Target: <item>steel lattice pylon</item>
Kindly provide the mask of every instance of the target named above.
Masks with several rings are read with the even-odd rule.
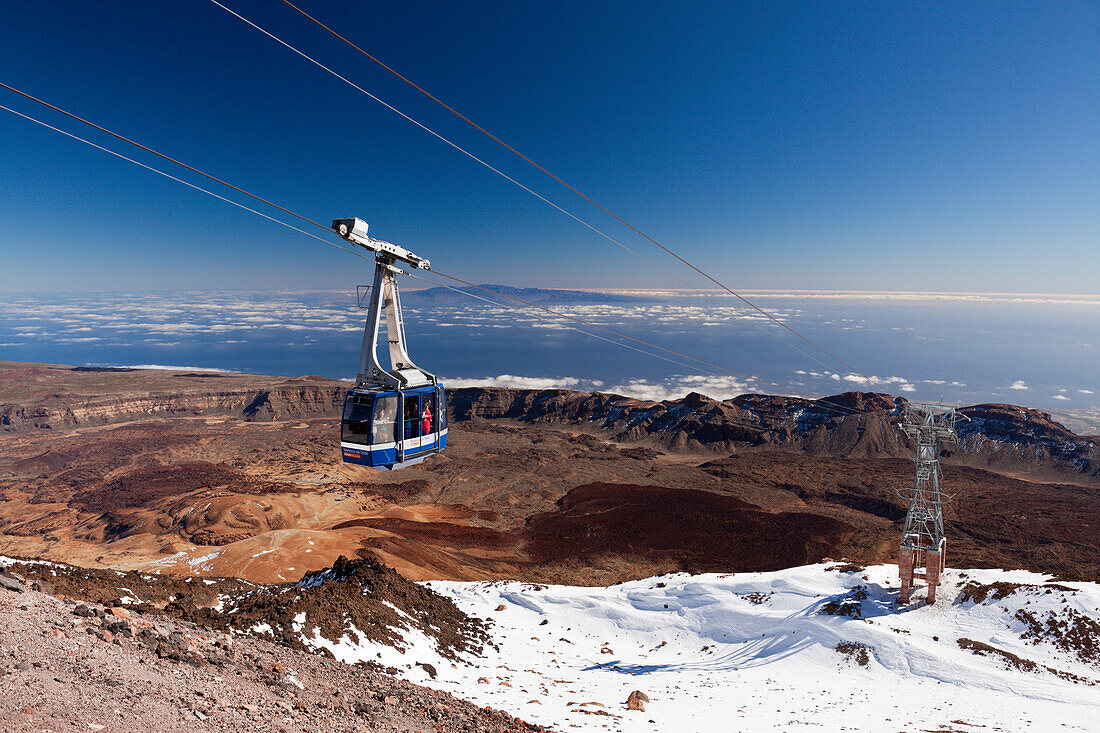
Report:
[[[899,551],[899,571],[901,579],[900,602],[907,603],[915,579],[924,578],[928,587],[928,603],[934,603],[938,584],[944,567],[946,538],[944,532],[942,507],[948,500],[940,491],[941,472],[939,462],[940,444],[945,441],[957,442],[956,421],[967,418],[959,414],[954,407],[925,403],[907,403],[901,429],[916,442],[916,477],[912,488],[898,494],[910,501]],[[926,574],[920,575],[917,570],[923,564]]]

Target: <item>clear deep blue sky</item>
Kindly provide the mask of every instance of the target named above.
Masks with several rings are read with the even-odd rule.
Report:
[[[1096,292],[1100,271],[1100,9],[1098,3],[960,3],[952,7],[889,3],[342,2],[299,0],[303,7],[647,232],[738,288]],[[78,2],[7,3],[0,29],[0,79],[321,221],[354,214],[370,221],[372,233],[428,256],[439,268],[476,281],[556,287],[676,286],[660,274],[203,0]],[[0,291],[68,289],[292,288],[345,287],[367,277],[358,260],[0,111]],[[224,0],[227,4],[675,272],[684,270],[636,237],[274,0]],[[0,102],[85,136],[88,131],[0,89]]]

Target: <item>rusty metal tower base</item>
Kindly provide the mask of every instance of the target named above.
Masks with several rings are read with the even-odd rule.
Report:
[[[967,419],[951,407],[933,404],[908,403],[901,429],[916,442],[916,475],[913,487],[898,494],[910,502],[899,550],[899,572],[901,580],[900,603],[908,603],[915,581],[922,580],[927,584],[927,603],[935,603],[936,593],[945,565],[945,539],[941,507],[948,501],[940,491],[941,470],[939,464],[940,445],[942,441],[957,442],[956,423],[958,419]]]

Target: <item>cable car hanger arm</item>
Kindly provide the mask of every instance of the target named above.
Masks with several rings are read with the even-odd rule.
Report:
[[[372,238],[367,234],[368,224],[364,221],[354,217],[332,220],[332,229],[345,240],[376,253],[379,257],[391,261],[398,260],[419,269],[430,270],[430,261],[419,256],[400,246]]]

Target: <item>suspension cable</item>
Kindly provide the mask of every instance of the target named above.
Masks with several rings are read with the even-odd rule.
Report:
[[[536,192],[487,162],[371,93],[365,89],[251,21],[216,0],[209,1],[323,70],[357,90],[476,162],[512,183],[623,249],[680,282],[682,280],[618,240],[606,234],[554,202]]]
[[[563,327],[606,342],[635,351],[644,355],[668,361],[690,369],[697,369],[698,367],[691,366],[659,354],[655,354],[581,329],[567,324],[562,324]],[[414,278],[497,307],[507,307],[507,305],[494,301],[471,292],[442,283],[436,282],[411,272],[406,274]],[[750,429],[762,429],[763,425],[744,420],[725,417],[727,423]],[[783,423],[790,422],[791,418],[788,414]],[[702,369],[712,375],[717,374],[708,369]],[[825,405],[833,404],[820,400]],[[789,413],[789,405],[785,405],[786,409]]]
[[[60,129],[40,120],[0,104],[0,108],[18,116],[95,148],[201,192],[205,193],[220,200],[245,210],[319,241],[358,256],[364,256],[349,248],[344,247],[330,240],[323,239],[313,234],[261,212],[239,203],[153,167],[97,144],[84,138]]]
[[[629,339],[650,347],[671,353],[728,374],[783,389],[782,385],[755,377],[741,374],[693,357],[661,347],[641,339],[637,339],[568,314],[541,306],[467,281],[432,269],[432,273],[472,288],[480,290],[498,297],[507,298],[527,307],[543,311],[552,315],[577,322],[591,328],[596,328],[620,337]],[[614,340],[567,325],[566,327],[588,336],[599,339],[618,346],[628,348],[651,357],[662,359],[692,369],[699,368],[661,355],[648,352]],[[503,305],[487,298],[411,273],[406,273],[413,277],[496,306]],[[838,403],[829,402],[823,398],[817,398],[813,400],[829,409],[847,411],[848,414],[863,414],[863,412]],[[716,371],[710,371],[710,375],[717,375]]]
[[[105,128],[0,81],[0,86],[6,89],[73,119],[141,149],[163,159],[252,198],[253,199],[291,215],[305,222],[319,226],[327,232],[328,228],[279,205],[248,192],[232,184],[197,169],[187,164],[163,154],[144,145]]]
[[[258,201],[320,228],[328,232],[329,228],[280,205],[251,193],[224,180],[207,173],[131,139],[21,90],[0,81],[1,87],[79,122],[152,154]],[[764,332],[781,343],[795,350],[824,367],[829,368],[826,364],[816,357],[781,339],[769,330]],[[702,290],[689,286],[692,291],[702,294]],[[675,276],[667,273],[678,280]],[[344,250],[351,252],[355,250]]]
[[[744,303],[751,308],[854,373],[877,385],[879,380],[867,376],[815,342],[727,286],[711,275],[607,208],[438,98],[327,25],[288,0],[282,0],[283,3],[442,107],[558,183],[659,248],[663,251]],[[309,57],[222,5],[216,0],[211,1],[308,59]],[[618,242],[594,227],[556,205],[551,205],[613,242]],[[396,112],[394,108],[369,93],[363,92]],[[357,88],[354,84],[314,61],[318,65]],[[515,181],[494,168],[486,166],[514,183]],[[427,128],[398,111],[402,116],[427,130]],[[526,190],[533,193],[530,189],[517,183]],[[432,131],[428,130],[438,137],[443,138]],[[535,193],[541,200],[547,200]]]
[[[179,178],[86,139],[53,126],[45,122],[0,104],[0,108],[18,116],[95,148],[172,180],[209,195],[317,240],[368,260],[374,259],[354,250],[344,247],[333,241],[324,239],[287,223]],[[707,365],[732,375],[782,388],[780,385],[762,380],[758,378],[731,371],[705,361],[668,349],[644,341],[589,322],[583,319],[556,311],[501,293],[479,286],[457,277],[433,269],[436,275],[522,304],[556,316],[568,319],[589,327],[598,329],[626,339]],[[329,231],[328,227],[298,214],[293,214],[299,218]],[[191,170],[196,170],[189,166],[178,164]],[[242,190],[228,184],[224,184],[236,190]],[[278,205],[279,210],[289,211]],[[144,146],[138,146],[154,152]],[[688,365],[676,362],[682,366]],[[160,156],[170,160],[167,156]]]
[[[249,207],[117,152],[8,107],[0,105],[1,109],[150,171],[305,235],[309,237],[361,258],[373,261],[371,257],[332,241],[325,239]],[[431,270],[434,274],[472,288],[478,289],[495,296],[514,301],[528,307],[596,329],[712,368],[730,375],[783,389],[781,385],[767,380],[733,371],[704,360],[627,335],[571,315],[523,300],[517,297],[498,292],[437,270]],[[218,180],[200,171],[114,133],[110,134],[213,180]],[[855,414],[860,414],[858,410],[819,398],[816,402]],[[324,225],[275,204],[270,205],[288,212],[300,219],[329,231]],[[643,353],[648,352],[593,334],[586,334]],[[226,182],[225,185],[258,200],[263,200]],[[690,368],[686,364],[655,354],[648,354]],[[105,128],[87,122],[85,123],[109,133]]]

